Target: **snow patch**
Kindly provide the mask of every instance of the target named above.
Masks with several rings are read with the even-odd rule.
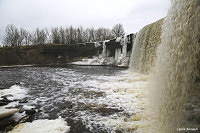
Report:
[[[15,127],[13,127],[15,128],[11,131],[7,133],[66,133],[70,131],[70,127],[68,126],[66,121],[60,117],[58,119],[52,120],[48,120],[46,119],[33,121],[32,123],[29,122],[20,124]]]
[[[8,100],[18,100],[22,99],[26,97],[27,90],[23,89],[19,86],[18,85],[14,85],[12,86],[8,89],[6,89],[0,90],[0,96],[3,96],[10,95],[12,96],[8,96]]]

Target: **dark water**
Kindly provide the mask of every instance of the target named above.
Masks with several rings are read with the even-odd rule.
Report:
[[[24,103],[27,105],[36,106],[37,113],[33,116],[31,120],[44,119],[56,119],[60,116],[66,120],[68,124],[71,128],[70,132],[73,133],[106,132],[110,132],[114,130],[113,128],[104,124],[99,124],[98,119],[91,119],[94,117],[104,118],[117,116],[122,115],[130,116],[124,108],[114,104],[110,104],[103,100],[106,96],[106,92],[95,86],[101,85],[110,80],[114,77],[119,77],[124,74],[121,73],[126,70],[125,68],[93,66],[69,66],[65,67],[56,68],[52,67],[28,67],[6,68],[0,68],[0,89],[7,89],[13,85],[18,84],[19,86],[28,90],[27,99],[28,103]],[[118,129],[114,132],[125,132],[124,129]]]

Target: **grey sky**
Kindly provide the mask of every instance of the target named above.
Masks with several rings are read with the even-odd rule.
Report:
[[[112,28],[113,25],[117,23],[122,23],[125,29],[126,33],[131,33],[136,32],[144,26],[161,18],[166,16],[170,4],[170,0],[0,0],[0,39],[4,32],[5,28],[7,24],[13,24],[18,27],[22,27],[31,30],[35,29],[37,27],[44,28],[48,28],[56,26],[68,26],[70,25],[77,26],[81,25],[85,27],[105,27]]]

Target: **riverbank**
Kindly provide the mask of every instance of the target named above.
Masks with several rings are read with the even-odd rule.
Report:
[[[80,60],[85,57],[91,57],[97,54],[98,50],[100,50],[100,48],[94,47],[96,46],[92,43],[89,43],[85,44],[68,45],[52,44],[34,45],[28,46],[8,47],[4,47],[0,48],[0,66],[22,65],[48,65],[46,64],[52,65],[69,63],[71,62]]]

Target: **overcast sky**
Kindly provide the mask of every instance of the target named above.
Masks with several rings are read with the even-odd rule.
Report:
[[[112,28],[113,24],[119,23],[123,24],[124,27],[127,34],[136,32],[144,26],[157,20],[167,15],[167,11],[170,5],[170,0],[0,0],[0,39],[4,33],[6,25],[11,24],[31,30],[35,29],[37,27],[44,28],[48,28],[56,26],[68,26],[70,25],[77,26],[81,25],[85,27],[105,27]]]

